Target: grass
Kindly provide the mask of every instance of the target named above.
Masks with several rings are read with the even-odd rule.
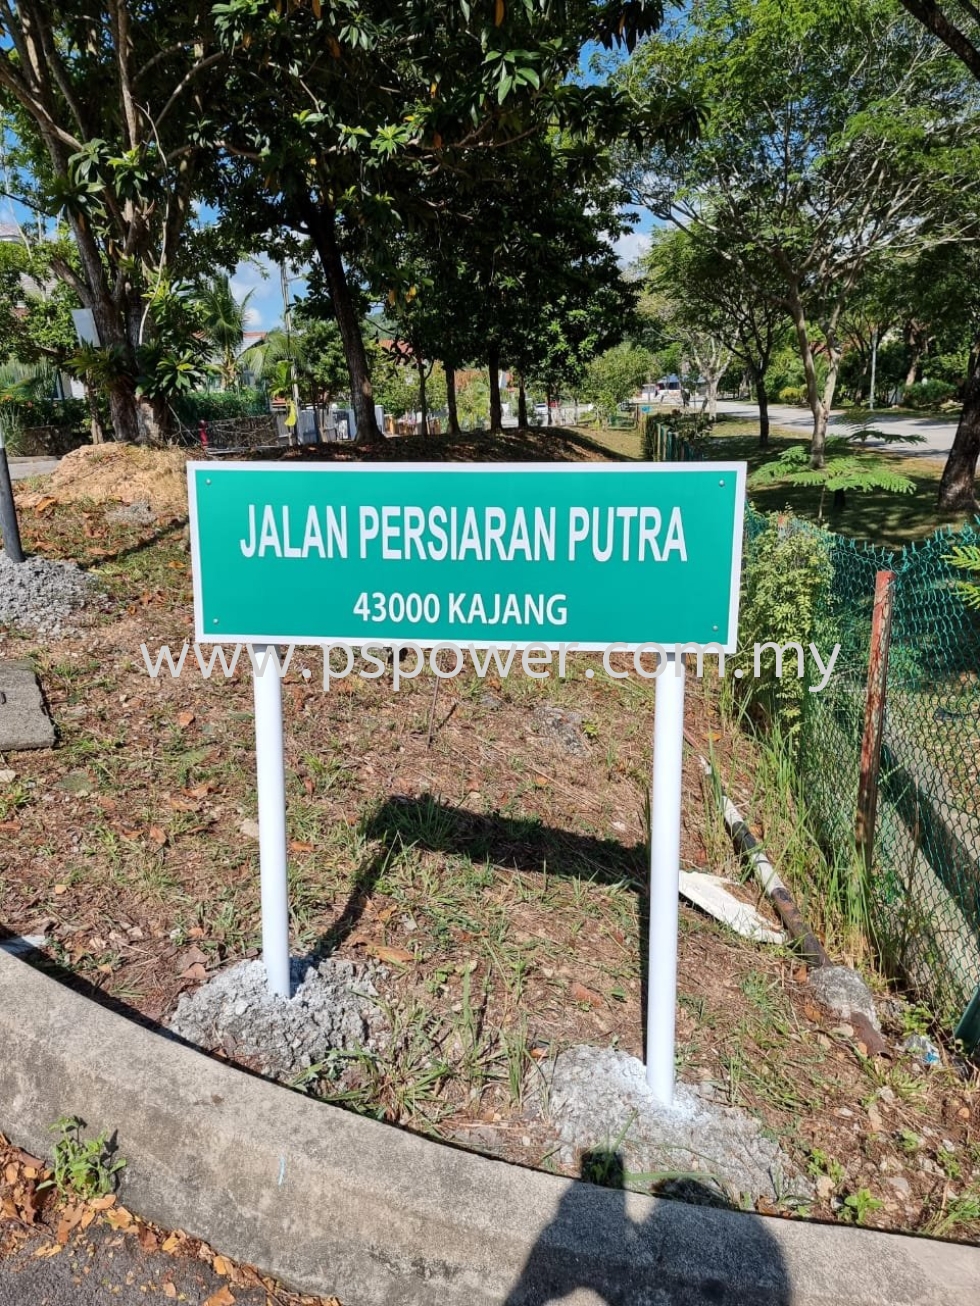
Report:
[[[943,466],[942,459],[857,448],[854,455],[871,465],[880,464],[911,480],[915,487],[913,494],[848,493],[844,507],[836,511],[825,509],[824,520],[828,528],[848,536],[892,548],[926,537],[942,526],[957,528],[971,519],[966,513],[940,513],[935,504]],[[796,433],[773,426],[768,448],[759,447],[757,423],[720,416],[712,436],[705,441],[707,454],[722,460],[746,461],[750,473],[776,456],[785,445],[808,443]],[[760,512],[789,511],[808,520],[817,521],[820,499],[819,489],[778,482],[762,487],[750,488],[749,499]],[[640,431],[607,431],[600,428],[589,433],[592,440],[616,455],[639,460],[641,447]]]

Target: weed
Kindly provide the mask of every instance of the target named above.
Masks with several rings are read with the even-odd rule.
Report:
[[[936,1154],[936,1160],[948,1179],[955,1180],[961,1178],[962,1168],[954,1152],[944,1148],[939,1148]]]
[[[60,1134],[53,1148],[53,1179],[38,1187],[54,1186],[61,1196],[74,1195],[89,1200],[105,1196],[114,1189],[114,1177],[126,1164],[124,1159],[114,1157],[109,1132],[105,1131],[94,1139],[84,1140],[81,1133],[84,1123],[77,1117],[62,1116],[49,1129]]]
[[[835,1186],[839,1188],[845,1177],[845,1170],[843,1165],[837,1160],[819,1148],[815,1148],[811,1150],[807,1169],[809,1174],[814,1177],[827,1176]]]
[[[867,1216],[882,1207],[882,1202],[873,1196],[867,1188],[862,1188],[844,1198],[844,1216],[859,1225],[864,1223]]]
[[[918,1151],[922,1143],[921,1137],[913,1131],[906,1129],[902,1129],[898,1136],[899,1143],[905,1153],[911,1155]]]
[[[932,1237],[937,1238],[949,1236],[955,1229],[962,1225],[971,1225],[980,1220],[980,1189],[974,1188],[957,1198],[951,1199],[945,1209],[937,1214],[927,1225],[926,1232]]]

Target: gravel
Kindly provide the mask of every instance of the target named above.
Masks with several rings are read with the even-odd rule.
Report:
[[[222,1050],[227,1056],[254,1064],[261,1073],[280,1080],[292,1080],[312,1066],[329,1059],[331,1051],[377,1050],[385,1044],[388,1032],[372,979],[382,977],[382,970],[337,959],[292,958],[291,963],[292,995],[288,1000],[269,993],[264,965],[259,961],[244,962],[219,973],[212,981],[181,997],[170,1023],[171,1032],[206,1051]]]
[[[769,1202],[813,1198],[812,1184],[798,1172],[778,1144],[763,1135],[761,1122],[745,1112],[717,1101],[713,1086],[677,1084],[673,1107],[663,1108],[647,1087],[644,1064],[624,1052],[581,1045],[560,1053],[553,1064],[545,1111],[558,1131],[564,1165],[580,1164],[584,1152],[616,1153],[625,1170],[627,1187],[631,1176],[644,1176],[633,1181],[646,1190],[660,1178],[657,1191],[664,1192],[664,1180],[674,1195],[684,1197],[683,1183],[694,1181],[718,1194],[720,1200],[740,1206],[746,1199],[766,1198]]]
[[[20,564],[12,563],[0,549],[0,626],[56,637],[75,632],[77,628],[69,618],[87,602],[93,588],[91,579],[74,564],[32,556]]]

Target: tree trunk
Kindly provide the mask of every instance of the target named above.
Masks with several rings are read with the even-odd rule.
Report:
[[[753,369],[756,395],[759,408],[759,442],[762,447],[768,446],[770,434],[770,422],[768,404],[768,395],[764,372]]]
[[[820,470],[825,466],[825,447],[829,412],[824,407],[819,392],[815,362],[803,306],[795,287],[791,287],[788,300],[805,374],[808,402],[813,418],[813,428],[811,440],[811,469]]]
[[[553,393],[549,387],[546,391],[546,424],[549,429],[552,425],[552,403]]]
[[[417,359],[419,378],[420,418],[420,433],[424,436],[428,435],[428,407],[426,385],[426,375],[425,364],[423,360]]]
[[[938,507],[944,511],[964,510],[970,512],[976,511],[976,480],[978,457],[980,453],[980,357],[974,357],[974,364],[964,390],[964,405],[954,440],[941,479],[938,496]]]
[[[490,430],[498,434],[502,429],[502,410],[499,380],[500,364],[500,344],[494,343],[488,347],[488,362],[490,393]]]
[[[458,436],[460,432],[457,409],[456,380],[455,368],[448,362],[444,360],[444,366],[446,381],[448,421],[450,434]]]
[[[85,385],[85,392],[90,414],[90,429],[93,446],[103,443],[105,439],[105,433],[93,390],[90,385]]]
[[[518,393],[518,424],[523,429],[528,428],[528,419],[526,394],[524,377],[521,374],[518,379],[519,386]]]
[[[717,408],[718,386],[721,378],[712,374],[706,381],[706,393],[705,397],[709,422],[714,423],[717,419]]]
[[[351,398],[356,420],[356,441],[359,445],[380,443],[385,438],[377,425],[373,392],[359,317],[337,242],[335,212],[326,205],[318,206],[306,196],[300,203],[300,208],[322,265],[341,336],[351,383]]]

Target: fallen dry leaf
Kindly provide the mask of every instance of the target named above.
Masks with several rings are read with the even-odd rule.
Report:
[[[149,838],[152,843],[161,848],[166,845],[168,838],[167,834],[161,827],[153,825],[149,829]]]
[[[573,982],[569,990],[570,997],[575,1001],[591,1006],[601,1005],[603,999],[599,994],[578,982]]]
[[[314,851],[314,846],[312,843],[296,840],[292,840],[289,844],[290,851],[297,853],[309,853]]]
[[[212,1267],[215,1272],[223,1277],[227,1277],[231,1273],[232,1267],[232,1263],[219,1254],[215,1254],[212,1264]]]
[[[367,953],[381,961],[393,964],[405,964],[415,961],[414,954],[404,949],[372,944],[366,948]]]
[[[234,1306],[236,1299],[227,1286],[223,1286],[206,1300],[203,1306]]]
[[[166,1253],[171,1253],[180,1245],[183,1240],[183,1235],[179,1231],[171,1233],[164,1241],[161,1250]]]
[[[191,725],[195,719],[195,714],[190,711],[185,711],[178,714],[176,719],[177,725],[181,728],[185,728]]]
[[[14,820],[9,821],[0,822],[0,832],[16,834],[21,830],[21,822]]]
[[[168,1280],[163,1283],[162,1288],[163,1295],[169,1298],[176,1298],[177,1294],[177,1290],[173,1283]]]
[[[179,979],[198,980],[204,981],[207,977],[207,972],[205,966],[200,963],[195,963],[179,974]]]
[[[115,1205],[117,1199],[116,1194],[109,1194],[92,1200],[88,1205],[95,1211],[104,1211],[109,1209]]]
[[[116,1230],[121,1230],[130,1228],[133,1223],[133,1217],[130,1211],[123,1207],[119,1207],[107,1212],[105,1218],[110,1227]]]

